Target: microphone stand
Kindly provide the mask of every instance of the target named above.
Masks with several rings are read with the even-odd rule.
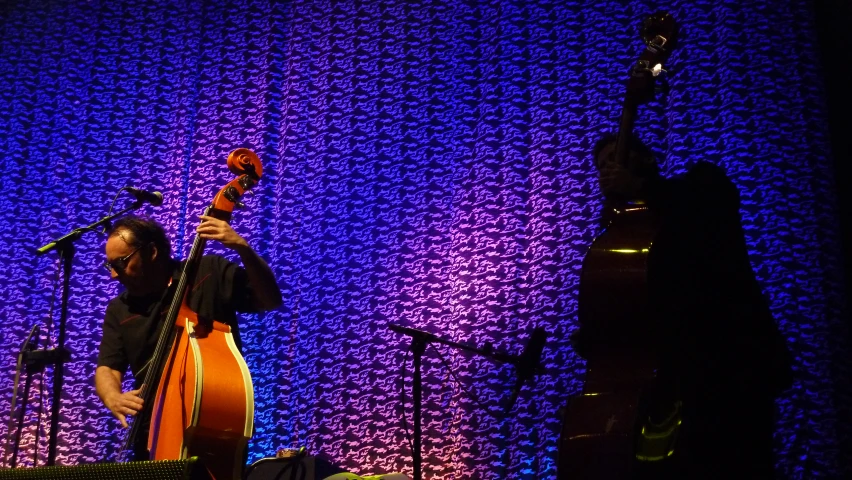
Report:
[[[40,367],[29,361],[29,354],[37,347],[39,332],[39,324],[34,324],[27,337],[24,341],[17,357],[16,373],[14,383],[11,401],[10,415],[7,427],[7,447],[12,443],[11,451],[11,459],[9,464],[10,468],[15,468],[17,464],[17,459],[23,427],[31,383],[32,374],[40,370]],[[23,400],[17,422],[18,428],[14,436],[14,444],[12,444],[14,424],[14,420],[18,395],[18,388],[20,384],[20,377],[26,365],[26,375],[25,386],[23,392]]]
[[[398,333],[412,337],[411,349],[414,360],[414,373],[412,393],[413,399],[413,426],[414,434],[412,455],[413,459],[414,480],[423,480],[422,471],[422,455],[421,451],[422,433],[421,425],[422,421],[422,376],[421,371],[422,355],[430,342],[438,343],[462,350],[468,351],[501,362],[511,363],[517,366],[519,357],[492,351],[492,345],[488,342],[482,349],[439,338],[433,334],[415,329],[390,324],[388,328]]]
[[[61,394],[64,380],[64,364],[70,360],[70,353],[64,346],[65,342],[70,282],[73,258],[75,251],[74,242],[81,237],[84,232],[91,231],[128,212],[139,208],[143,205],[143,201],[136,201],[129,207],[122,210],[115,214],[103,218],[85,227],[81,227],[73,230],[69,233],[37,249],[36,253],[41,255],[56,249],[63,264],[63,280],[59,327],[56,348],[30,352],[31,358],[39,358],[44,365],[54,365],[54,371],[52,391],[50,432],[49,436],[47,466],[53,466],[55,463]]]

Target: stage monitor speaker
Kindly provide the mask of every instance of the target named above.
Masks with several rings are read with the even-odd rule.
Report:
[[[85,464],[73,466],[60,466],[10,469],[0,469],[0,480],[211,480],[211,476],[199,461],[197,457],[182,460],[141,461],[122,463]]]

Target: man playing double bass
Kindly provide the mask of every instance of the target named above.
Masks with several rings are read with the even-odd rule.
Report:
[[[106,310],[95,378],[96,392],[105,405],[124,427],[128,427],[127,416],[136,414],[145,407],[139,395],[147,364],[154,350],[170,300],[168,292],[173,279],[178,280],[183,264],[171,258],[171,246],[162,226],[152,220],[132,216],[121,219],[113,225],[106,243],[106,267],[113,279],[119,281],[126,289],[109,302]],[[237,346],[241,347],[236,312],[257,312],[276,308],[282,301],[280,290],[269,266],[227,222],[203,215],[197,233],[201,238],[218,241],[239,254],[243,267],[216,255],[203,255],[189,295],[189,307],[201,318],[214,319],[227,324],[231,327]],[[147,460],[147,434],[140,435],[134,449],[134,460]],[[133,390],[122,392],[122,377],[129,366],[137,382]]]
[[[614,161],[615,137],[600,140],[593,151],[601,190],[608,205],[645,204],[659,221],[648,266],[648,304],[656,323],[644,328],[634,341],[654,346],[658,360],[656,380],[646,391],[648,422],[663,422],[673,402],[682,402],[682,424],[671,462],[641,463],[634,478],[674,479],[773,478],[774,464],[772,438],[774,427],[774,398],[792,382],[789,354],[751,267],[739,213],[740,201],[738,190],[719,166],[699,161],[682,177],[662,178],[651,150],[632,138],[626,166]],[[610,334],[584,325],[573,340],[580,354],[587,358],[612,339]]]

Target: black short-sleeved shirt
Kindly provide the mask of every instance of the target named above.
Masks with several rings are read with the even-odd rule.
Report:
[[[167,312],[171,298],[163,291],[142,297],[133,297],[124,291],[107,305],[97,365],[123,372],[129,367],[139,383],[140,371],[151,356],[156,346],[163,319]],[[236,312],[249,312],[256,311],[250,306],[251,290],[245,270],[236,264],[220,256],[208,255],[201,258],[197,274],[189,293],[189,306],[199,317],[216,320],[231,326],[237,346],[241,348]],[[183,267],[183,262],[177,263],[173,278],[178,279]]]

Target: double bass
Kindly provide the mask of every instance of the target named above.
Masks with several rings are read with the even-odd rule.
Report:
[[[577,479],[609,480],[634,478],[639,464],[664,463],[673,455],[681,419],[679,402],[671,401],[664,418],[651,421],[648,416],[649,391],[654,383],[658,364],[658,348],[654,332],[658,328],[650,298],[649,272],[654,262],[654,242],[659,226],[657,215],[641,201],[605,202],[606,227],[590,246],[582,265],[578,309],[580,328],[578,335],[585,348],[579,353],[587,359],[587,370],[582,393],[571,400],[565,410],[559,444],[558,478],[562,480]],[[638,106],[653,97],[655,77],[662,71],[662,64],[675,45],[677,26],[672,16],[666,13],[654,13],[643,22],[642,35],[646,47],[630,70],[615,147],[615,161],[627,167],[634,122]]]
[[[214,319],[201,318],[189,308],[188,298],[207,241],[197,234],[180,276],[170,287],[171,301],[140,392],[146,408],[139,414],[151,419],[147,446],[152,460],[175,460],[198,457],[215,480],[235,480],[241,478],[245,460],[245,449],[253,431],[254,395],[251,377],[245,361],[235,343],[230,326]],[[256,185],[263,173],[258,155],[242,147],[230,153],[227,160],[229,170],[238,176],[219,190],[204,214],[229,222],[243,194]],[[140,417],[134,421],[126,437],[122,453],[131,451],[142,431],[144,420]]]

